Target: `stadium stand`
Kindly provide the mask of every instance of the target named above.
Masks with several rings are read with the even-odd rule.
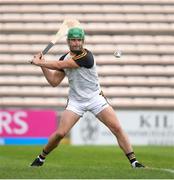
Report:
[[[93,50],[97,64],[100,82],[103,90],[113,107],[119,109],[124,108],[129,109],[136,108],[146,108],[157,109],[164,108],[172,109],[174,105],[174,30],[174,0],[88,0],[87,2],[82,0],[0,0],[0,84],[0,107],[3,108],[52,108],[62,110],[65,106],[68,93],[68,80],[65,78],[59,87],[54,88],[50,87],[39,68],[31,65],[28,62],[34,54],[42,50],[56,31],[63,20],[68,17],[73,17],[80,20],[87,33],[86,40],[86,47]],[[66,45],[65,38],[56,44],[47,56],[48,59],[54,59],[64,53],[68,47]],[[114,50],[120,50],[124,53],[122,57],[117,59],[113,56]]]

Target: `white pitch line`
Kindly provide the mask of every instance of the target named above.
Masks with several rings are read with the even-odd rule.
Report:
[[[174,173],[174,169],[170,169],[158,168],[152,168],[148,167],[147,169],[158,170],[167,172]]]

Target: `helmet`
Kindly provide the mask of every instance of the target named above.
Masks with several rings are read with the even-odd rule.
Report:
[[[78,27],[72,27],[74,28],[70,28],[68,32],[67,39],[73,39],[77,38],[80,39],[84,39],[85,35],[85,34],[84,30]]]

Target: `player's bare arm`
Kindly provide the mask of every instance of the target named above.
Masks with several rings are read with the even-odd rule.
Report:
[[[65,73],[63,71],[59,71],[55,70],[53,71],[46,68],[43,68],[41,67],[45,77],[50,85],[53,87],[55,87],[59,85],[61,83],[65,76]]]
[[[35,55],[33,61],[32,59],[32,64],[34,64],[34,65],[50,69],[55,70],[60,70],[66,68],[77,68],[79,67],[76,62],[72,59],[69,59],[65,61],[49,61],[45,60],[42,54],[43,53],[38,53],[40,54]]]
[[[65,73],[63,71],[55,70],[51,70],[47,68],[43,67],[41,67],[42,70],[45,77],[50,85],[54,87],[58,86],[64,78],[65,77]],[[38,63],[39,61],[40,63],[45,61],[44,56],[43,57],[42,53],[37,54],[35,57],[34,55],[34,59],[37,59]],[[33,60],[32,63],[33,64],[34,64]]]

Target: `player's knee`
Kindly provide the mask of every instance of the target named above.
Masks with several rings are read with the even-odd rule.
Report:
[[[64,131],[60,131],[56,132],[56,139],[60,140],[64,138],[66,134],[66,132]]]
[[[123,131],[121,126],[116,126],[114,127],[113,128],[114,134],[118,135],[119,134],[123,133],[121,132]]]

